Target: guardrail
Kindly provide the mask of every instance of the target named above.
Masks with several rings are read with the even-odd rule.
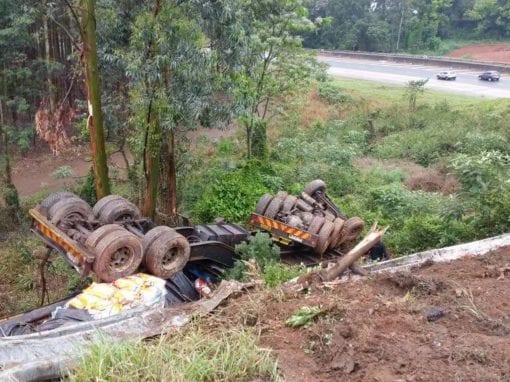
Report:
[[[380,53],[347,51],[315,50],[320,55],[324,56],[343,57],[347,57],[371,60],[382,60],[415,64],[435,65],[446,66],[453,68],[466,69],[472,69],[481,71],[494,70],[505,73],[510,73],[510,65],[493,62],[486,62],[463,59],[457,59],[441,56],[413,55],[405,54]]]

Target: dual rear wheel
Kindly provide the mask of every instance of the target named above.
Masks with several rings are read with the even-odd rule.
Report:
[[[69,192],[60,192],[49,195],[40,205],[40,209],[52,224],[63,226],[66,222],[77,223],[94,220],[100,223],[100,227],[91,232],[85,242],[85,246],[96,256],[92,268],[101,280],[109,282],[136,272],[139,267],[143,263],[148,272],[158,277],[166,279],[183,269],[190,257],[190,246],[186,238],[171,228],[164,226],[155,227],[142,236],[142,231],[137,234],[133,233],[124,227],[142,217],[138,208],[126,199],[117,195],[110,195],[99,200],[93,208],[76,195]]]

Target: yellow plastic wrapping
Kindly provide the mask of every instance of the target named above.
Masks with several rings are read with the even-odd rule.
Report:
[[[116,280],[112,283],[93,283],[81,293],[68,302],[65,306],[77,309],[85,309],[95,318],[103,318],[111,316],[127,310],[136,308],[142,306],[148,306],[163,305],[165,300],[166,291],[165,286],[165,280],[149,275],[140,273]]]

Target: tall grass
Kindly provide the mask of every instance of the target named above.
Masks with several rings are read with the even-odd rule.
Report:
[[[270,350],[259,347],[257,336],[245,330],[228,329],[206,330],[196,324],[184,331],[149,342],[124,342],[115,344],[104,342],[94,345],[69,377],[69,381],[124,381],[128,382],[141,381],[249,381],[260,379],[266,381],[279,381],[277,362],[273,359]]]

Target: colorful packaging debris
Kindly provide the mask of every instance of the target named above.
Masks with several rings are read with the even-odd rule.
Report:
[[[137,308],[143,306],[164,306],[166,291],[165,284],[165,280],[146,274],[141,273],[118,279],[111,283],[93,283],[81,293],[75,297],[66,304],[66,308],[82,309],[87,310],[93,317],[97,319],[109,317],[124,311]]]

